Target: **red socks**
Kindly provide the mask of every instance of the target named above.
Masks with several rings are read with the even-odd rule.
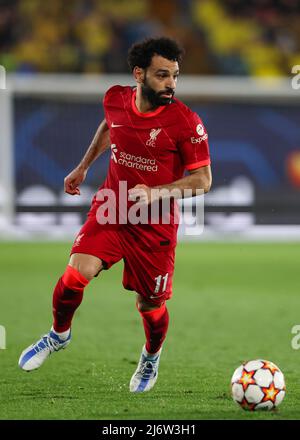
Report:
[[[53,315],[54,319],[53,326],[54,330],[60,333],[68,330],[71,326],[71,322],[76,309],[78,308],[82,301],[84,288],[90,282],[75,269],[72,266],[68,265],[64,274],[58,281],[53,294]]]
[[[146,344],[145,348],[149,354],[153,354],[157,353],[160,349],[165,338],[167,333],[169,321],[169,316],[167,308],[165,303],[159,308],[154,310],[142,312],[138,309],[143,319],[143,323],[146,337]]]
[[[89,281],[74,268],[68,265],[64,274],[58,281],[53,294],[53,316],[54,318],[53,327],[55,331],[60,333],[68,330],[71,326],[73,316],[76,310],[82,302],[84,289]],[[155,354],[160,350],[167,333],[169,321],[169,315],[165,303],[159,308],[154,310],[142,312],[138,309],[143,319],[143,323],[146,337],[146,349],[149,354]]]

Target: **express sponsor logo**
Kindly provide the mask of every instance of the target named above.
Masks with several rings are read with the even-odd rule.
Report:
[[[191,138],[191,143],[195,144],[196,143],[200,143],[208,138],[208,134],[206,133],[205,135],[198,138],[192,137]]]

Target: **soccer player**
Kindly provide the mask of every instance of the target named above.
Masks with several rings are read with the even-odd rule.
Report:
[[[128,53],[128,62],[136,83],[135,87],[116,85],[107,91],[103,101],[105,118],[100,124],[92,142],[80,163],[65,179],[65,192],[72,195],[80,195],[79,186],[85,179],[89,167],[103,151],[111,146],[111,158],[108,172],[105,182],[94,197],[85,223],[74,241],[69,262],[64,273],[58,281],[53,294],[53,324],[51,330],[35,343],[23,351],[18,364],[25,372],[39,368],[50,354],[67,347],[71,339],[71,324],[74,313],[82,301],[84,289],[93,278],[122,259],[124,263],[123,288],[136,292],[136,306],[142,318],[146,339],[137,368],[131,379],[129,388],[131,392],[142,392],[150,390],[157,380],[159,363],[163,344],[168,330],[169,316],[166,301],[172,297],[172,283],[178,223],[176,219],[176,198],[184,197],[185,190],[190,190],[191,195],[207,192],[211,185],[210,157],[206,130],[199,116],[174,97],[183,51],[174,40],[164,37],[145,40],[132,46]],[[165,198],[169,198],[171,208],[167,223],[162,212],[144,222],[129,221],[129,211],[136,206],[144,213],[157,203],[160,207]],[[118,215],[106,215],[108,210],[114,206]],[[110,204],[106,204],[112,192],[115,196]]]

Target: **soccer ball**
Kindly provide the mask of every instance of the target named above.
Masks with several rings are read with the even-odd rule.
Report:
[[[243,409],[252,411],[261,409],[270,410],[278,406],[284,398],[285,394],[285,383],[284,376],[280,369],[273,363],[262,359],[253,360],[245,362],[235,370],[231,380],[232,397],[234,401],[240,405]]]

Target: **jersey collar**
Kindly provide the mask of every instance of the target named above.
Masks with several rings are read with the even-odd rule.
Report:
[[[136,115],[141,116],[139,117],[147,118],[151,117],[156,116],[163,111],[166,106],[162,106],[158,107],[155,111],[144,113],[142,113],[137,109],[135,101],[136,95],[136,89],[134,89],[132,95],[132,99],[131,103],[132,105],[132,109]]]

